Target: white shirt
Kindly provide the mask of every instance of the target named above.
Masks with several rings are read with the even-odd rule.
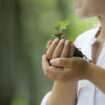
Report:
[[[86,80],[79,80],[78,82],[77,97],[77,104],[75,105],[105,105],[105,94],[96,86],[90,81]],[[79,35],[74,42],[74,45],[78,48],[82,48],[80,49],[84,55],[86,55],[87,58],[91,60],[92,60],[92,44],[98,39],[96,38],[95,37],[95,36],[98,31],[100,27],[100,25],[95,28],[91,29],[87,31],[82,34]],[[99,56],[97,60],[96,65],[97,65],[105,69],[105,44],[104,42],[103,47]],[[48,97],[50,96],[51,92],[50,90],[44,97],[41,103],[41,105],[46,105]]]

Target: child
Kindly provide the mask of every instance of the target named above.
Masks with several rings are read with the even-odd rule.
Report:
[[[99,17],[101,25],[97,26],[97,27],[87,31],[77,37],[73,45],[69,40],[66,40],[66,41],[62,39],[62,40],[55,39],[54,41],[49,41],[47,47],[47,51],[45,55],[43,55],[42,60],[43,72],[44,70],[45,75],[49,77],[50,79],[54,80],[54,84],[52,90],[47,93],[44,97],[41,103],[41,105],[105,105],[105,10],[104,12],[105,6],[105,0],[76,0],[73,5],[76,10],[76,13],[79,18],[87,18],[97,16]],[[89,61],[83,58],[77,57],[73,57],[75,47],[80,48],[81,48],[81,52],[89,59],[93,61],[93,63],[89,62]]]

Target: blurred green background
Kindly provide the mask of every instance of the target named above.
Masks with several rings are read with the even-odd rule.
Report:
[[[68,30],[66,33],[65,39],[71,40],[73,42],[79,34],[80,34],[87,30],[92,28],[98,24],[96,17],[82,20],[77,17],[75,11],[72,6],[74,0],[0,0],[0,105],[40,105],[41,102],[43,97],[47,92],[51,90],[53,85],[53,81],[46,77],[43,72],[41,62],[42,56],[46,51],[45,47],[48,40],[52,40],[55,39],[50,36],[51,32],[52,34],[53,28],[59,20],[70,20],[70,25]]]

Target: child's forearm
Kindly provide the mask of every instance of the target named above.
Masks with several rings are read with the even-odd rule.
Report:
[[[94,64],[91,66],[91,70],[90,68],[91,72],[89,78],[90,81],[94,84],[104,93],[105,93],[105,69],[102,68]]]
[[[74,82],[65,83],[61,82],[63,83],[59,82],[54,82],[54,83],[53,87],[52,92],[47,102],[47,105],[76,105],[77,97],[77,92],[78,82],[76,81]]]

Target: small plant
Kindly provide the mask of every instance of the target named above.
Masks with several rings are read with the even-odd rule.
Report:
[[[63,38],[65,33],[64,32],[67,28],[68,24],[69,26],[69,21],[67,20],[63,21],[59,21],[55,27],[54,28],[55,30],[52,34],[52,36],[54,36],[58,38],[58,39],[62,39]]]
[[[55,27],[54,28],[55,31],[53,32],[51,36],[55,36],[56,38],[61,39],[64,37],[65,31],[66,29],[67,31],[67,26],[68,26],[70,22],[67,20],[63,20],[65,21],[59,21]],[[80,57],[83,58],[84,57],[90,61],[88,62],[94,62],[90,60],[84,55],[83,54],[79,49],[81,48],[77,48],[75,47],[74,55],[72,56],[76,57]],[[72,42],[71,41],[71,43],[72,43]]]

